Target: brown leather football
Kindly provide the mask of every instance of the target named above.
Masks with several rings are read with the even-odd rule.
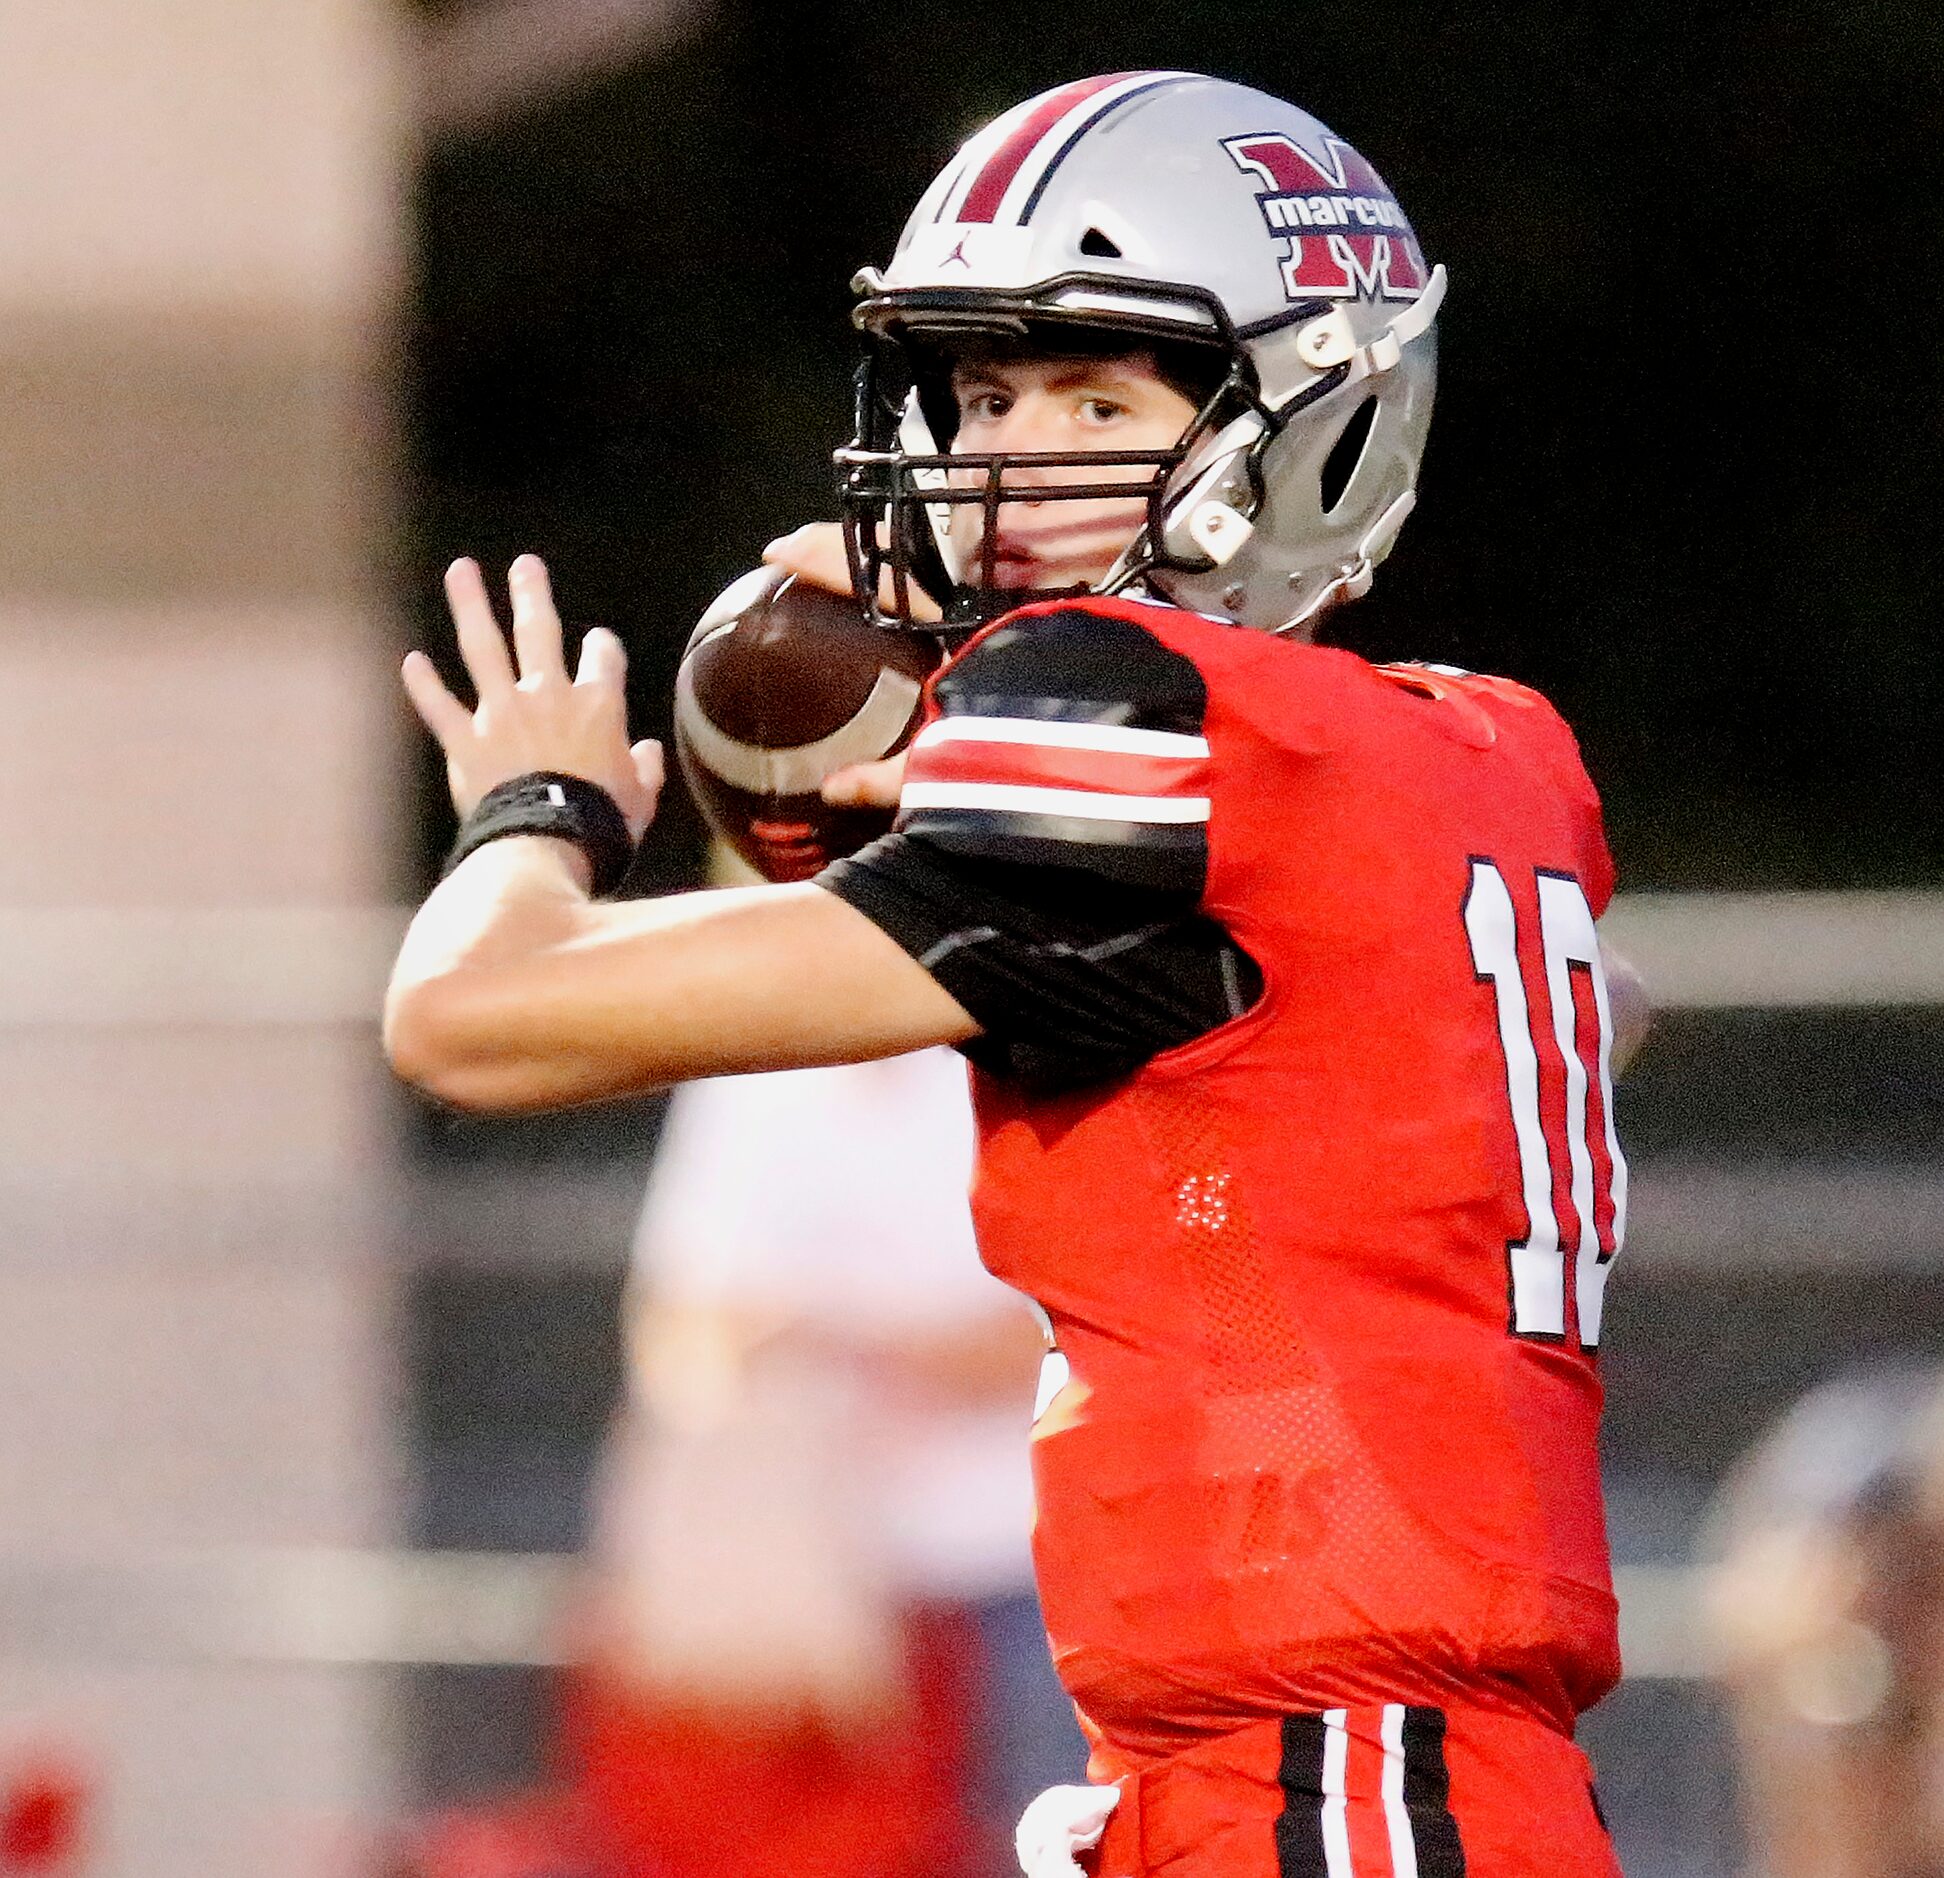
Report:
[[[772,881],[802,880],[890,829],[890,810],[828,806],[817,793],[824,778],[843,766],[880,759],[902,747],[920,721],[922,682],[941,661],[941,646],[926,634],[876,628],[863,619],[853,601],[766,566],[739,578],[719,595],[696,626],[677,672],[673,739],[683,774],[708,824],[751,866]]]

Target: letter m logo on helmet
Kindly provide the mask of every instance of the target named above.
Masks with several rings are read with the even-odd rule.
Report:
[[[1423,260],[1408,222],[1376,170],[1349,145],[1325,135],[1320,154],[1306,149],[1286,132],[1275,131],[1222,140],[1236,166],[1259,182],[1258,205],[1268,230],[1290,243],[1281,268],[1285,292],[1291,301],[1319,298],[1411,299],[1421,292],[1427,280]]]

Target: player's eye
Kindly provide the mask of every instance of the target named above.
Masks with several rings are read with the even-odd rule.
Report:
[[[1082,420],[1092,425],[1105,425],[1114,423],[1127,415],[1127,407],[1114,399],[1097,395],[1091,395],[1081,400],[1080,413]]]
[[[1004,394],[994,390],[969,390],[960,393],[959,401],[962,422],[992,423],[1002,418],[1010,407],[1010,399]]]

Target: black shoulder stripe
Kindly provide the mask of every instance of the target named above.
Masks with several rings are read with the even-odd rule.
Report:
[[[940,717],[919,733],[908,758],[897,828],[915,840],[960,857],[1074,870],[1101,881],[1197,898],[1205,887],[1211,802],[1210,749],[1203,736],[1207,689],[1197,667],[1130,621],[1076,604],[1002,621],[946,668],[934,685]]]
[[[1207,690],[1197,666],[1127,619],[1074,606],[999,625],[969,647],[935,682],[935,696],[944,714],[1098,723],[1195,735],[1203,733]]]
[[[1207,866],[1206,828],[1201,824],[1153,824],[1005,810],[951,808],[907,811],[899,817],[899,831],[946,852],[969,857],[1078,869],[1098,878],[1196,898],[1203,889]]]

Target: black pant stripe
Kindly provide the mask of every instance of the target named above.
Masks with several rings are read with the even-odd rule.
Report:
[[[1403,1798],[1410,1815],[1416,1846],[1419,1878],[1464,1878],[1466,1861],[1456,1821],[1450,1810],[1450,1782],[1445,1750],[1446,1717],[1441,1710],[1427,1707],[1406,1707],[1402,1731],[1404,1767]]]
[[[1290,1715],[1282,1721],[1279,1779],[1284,1793],[1283,1807],[1275,1826],[1278,1878],[1328,1878],[1321,1817],[1322,1779],[1326,1726],[1321,1715]]]

